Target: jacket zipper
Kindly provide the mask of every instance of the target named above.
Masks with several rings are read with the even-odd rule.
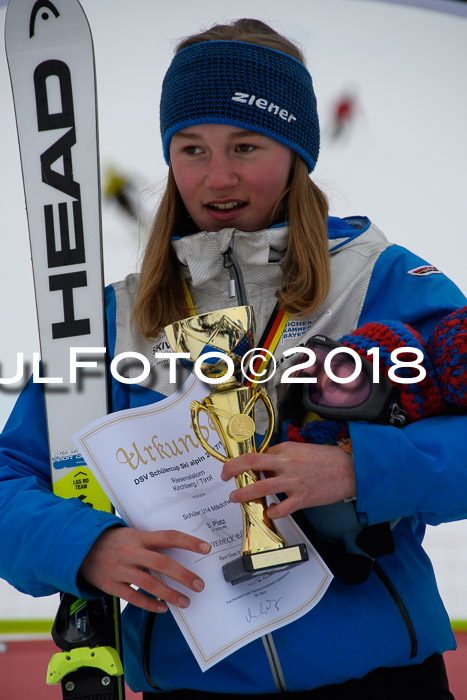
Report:
[[[229,297],[232,298],[236,296],[239,305],[247,305],[248,303],[242,273],[237,261],[234,256],[233,251],[233,234],[228,248],[224,254],[224,266],[229,272]],[[265,649],[274,683],[278,692],[288,692],[287,687],[278,655],[271,633],[262,637],[263,644]],[[155,619],[155,613],[149,613],[146,624],[143,646],[143,668],[146,680],[153,689],[160,690],[151,677],[150,666],[150,659],[151,639],[153,627]]]
[[[236,296],[239,305],[247,305],[248,301],[241,270],[233,253],[233,234],[228,248],[224,254],[224,266],[229,272],[229,298]],[[272,634],[268,634],[262,637],[262,641],[265,649],[274,683],[278,692],[288,692],[287,687],[279,658],[273,639]]]
[[[270,633],[262,637],[262,641],[265,649],[274,683],[278,692],[283,693],[289,692],[288,690],[276,647],[271,633]]]
[[[228,248],[224,254],[224,267],[228,269],[230,278],[229,283],[229,297],[232,298],[237,295],[238,305],[245,306],[248,304],[247,297],[242,274],[238,263],[233,254],[233,234]]]

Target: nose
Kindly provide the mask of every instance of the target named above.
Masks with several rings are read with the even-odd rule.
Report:
[[[213,152],[209,160],[205,177],[205,185],[213,190],[220,191],[229,189],[237,185],[239,181],[239,177],[236,171],[234,162],[229,158],[228,154],[217,152]]]

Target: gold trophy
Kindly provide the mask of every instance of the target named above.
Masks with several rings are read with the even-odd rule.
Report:
[[[193,371],[196,361],[203,375],[211,379],[220,380],[228,374],[228,363],[233,369],[232,375],[214,386],[212,392],[201,401],[191,401],[191,416],[193,429],[200,443],[210,455],[224,462],[239,455],[252,452],[263,452],[269,444],[274,430],[274,410],[270,399],[265,389],[242,385],[242,359],[254,346],[255,324],[253,310],[251,306],[240,306],[189,317],[165,327],[166,334],[173,351],[188,353],[191,359],[182,361]],[[265,498],[260,498],[241,504],[243,519],[243,538],[241,556],[222,566],[225,580],[235,585],[254,576],[275,570],[288,568],[309,559],[305,544],[289,546],[273,522],[266,514],[267,504]],[[200,411],[207,413],[213,420],[227,456],[218,452],[207,443],[201,432],[199,421]],[[267,412],[268,426],[264,439],[257,450],[255,440],[254,408],[258,400],[262,401]],[[259,477],[255,472],[249,470],[236,478],[237,487],[244,487],[257,481]],[[215,357],[208,357],[207,353],[213,353]]]

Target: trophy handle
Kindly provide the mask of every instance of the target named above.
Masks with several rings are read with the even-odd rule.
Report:
[[[263,452],[268,446],[274,431],[275,420],[274,409],[272,403],[268,394],[264,389],[259,389],[257,393],[257,398],[262,400],[264,404],[268,414],[269,419],[268,424],[268,428],[264,438],[262,442],[257,451],[259,453]]]
[[[196,400],[193,400],[190,405],[191,411],[191,419],[194,432],[200,443],[209,454],[223,462],[227,462],[229,458],[213,449],[203,437],[199,423],[199,412],[203,411],[209,415],[211,415],[210,413],[202,403]]]

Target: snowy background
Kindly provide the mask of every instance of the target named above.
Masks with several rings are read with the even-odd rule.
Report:
[[[173,0],[169,4],[147,0],[81,0],[94,36],[97,72],[101,161],[103,178],[111,165],[133,179],[141,193],[141,207],[150,213],[156,205],[167,169],[162,158],[158,128],[158,101],[163,77],[178,39],[213,24],[246,16],[260,18],[300,43],[306,54],[316,90],[323,135],[320,160],[313,177],[329,197],[332,215],[368,215],[392,241],[406,246],[443,270],[467,293],[466,259],[467,255],[467,143],[465,121],[467,110],[467,8],[463,3],[438,0],[417,3],[451,11],[373,0],[255,0],[236,0],[234,10],[227,0]],[[18,351],[30,359],[38,347],[26,217],[13,107],[2,30],[0,41],[0,229],[2,257],[0,280],[0,318],[2,331],[0,376],[13,375]],[[467,603],[462,592],[467,589],[466,524],[456,523],[430,529],[426,541],[451,618],[467,620]],[[137,268],[145,239],[145,229],[121,214],[115,203],[103,203],[105,282],[116,281]],[[0,620],[54,617],[56,600],[35,600],[20,595],[0,580]],[[355,113],[338,139],[332,137],[335,108],[345,95],[353,95]],[[0,429],[11,410],[16,392],[0,390]],[[4,25],[5,7],[0,7],[0,24]]]

